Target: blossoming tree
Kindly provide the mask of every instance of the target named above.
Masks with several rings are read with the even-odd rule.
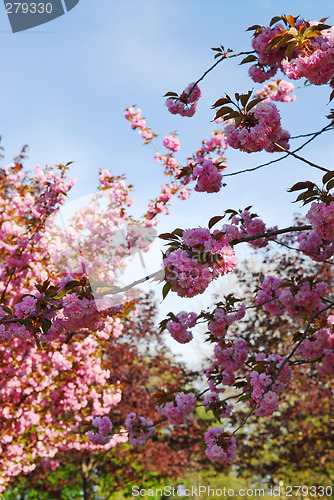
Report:
[[[284,245],[278,236],[286,234],[298,234],[298,247],[296,251],[302,252],[310,259],[323,262],[328,266],[333,265],[334,207],[334,171],[298,155],[297,151],[324,132],[332,130],[333,112],[327,117],[332,121],[319,131],[309,134],[310,139],[295,151],[290,151],[290,133],[282,128],[280,114],[274,101],[292,102],[296,97],[290,95],[294,87],[290,82],[278,79],[268,83],[254,95],[252,91],[219,98],[213,105],[216,123],[225,125],[223,130],[214,130],[210,141],[204,141],[201,149],[188,159],[186,166],[179,166],[172,155],[179,147],[179,142],[165,140],[164,144],[171,152],[165,155],[155,154],[156,161],[162,161],[166,174],[176,179],[175,193],[196,181],[195,191],[218,192],[224,187],[223,178],[227,165],[223,152],[228,147],[249,153],[261,151],[286,153],[277,160],[290,156],[322,172],[321,187],[310,181],[300,181],[289,188],[290,193],[301,191],[296,200],[305,204],[312,203],[306,215],[308,224],[302,223],[286,228],[267,228],[264,222],[248,208],[238,211],[228,208],[223,214],[212,217],[207,228],[177,229],[159,236],[168,244],[162,260],[165,273],[164,297],[170,290],[182,297],[191,297],[203,293],[212,281],[236,269],[238,264],[234,251],[236,245],[247,242],[254,248],[266,247],[271,241]],[[209,340],[215,344],[213,363],[206,373],[209,388],[203,403],[207,410],[214,409],[218,422],[229,417],[235,406],[245,404],[249,411],[239,423],[233,419],[234,430],[227,432],[224,426],[219,425],[208,430],[205,436],[207,456],[216,462],[230,464],[236,460],[236,435],[251,416],[270,417],[279,410],[279,402],[294,377],[299,375],[293,368],[299,355],[312,366],[316,360],[319,373],[330,379],[334,370],[333,301],[331,289],[325,281],[317,280],[310,269],[308,277],[289,277],[265,276],[257,291],[257,308],[272,316],[280,317],[285,314],[293,320],[300,319],[303,323],[302,331],[295,331],[292,346],[283,345],[267,352],[259,342],[251,346],[249,339],[241,338],[236,327],[233,335],[229,335],[229,327],[248,316],[247,309],[253,307],[231,294],[218,302],[212,311],[171,313],[161,324],[161,330],[167,329],[176,341],[187,344],[193,337],[191,330],[197,323],[207,323]],[[278,70],[293,81],[304,78],[312,85],[329,84],[331,88],[330,99],[334,97],[334,71],[333,67],[334,47],[334,28],[325,24],[326,18],[316,21],[309,21],[289,15],[273,17],[268,28],[256,24],[248,29],[253,32],[252,51],[235,54],[222,46],[214,48],[216,61],[203,76],[191,84],[179,95],[175,92],[167,92],[167,108],[171,113],[189,117],[194,115],[201,92],[198,85],[205,75],[228,57],[246,56],[241,63],[255,63],[249,70],[249,75],[254,82],[262,83],[275,75]],[[183,421],[201,400],[199,396],[182,394],[159,408],[162,415],[174,422]],[[145,125],[138,120],[140,113],[131,107],[126,114],[133,127],[142,132]],[[145,136],[146,142],[153,141],[153,137]],[[221,396],[228,390],[228,398]]]
[[[84,436],[80,437],[80,445],[76,434],[69,435],[67,445],[53,448],[55,455],[51,458],[43,458],[38,449],[33,464],[34,468],[27,477],[20,475],[12,478],[8,491],[17,494],[26,492],[39,498],[61,498],[69,494],[79,497],[82,493],[85,500],[93,498],[95,490],[104,498],[119,490],[125,490],[133,484],[156,484],[160,479],[182,477],[183,469],[195,463],[192,455],[198,451],[201,435],[205,427],[204,422],[192,418],[187,423],[188,439],[184,438],[185,429],[176,429],[176,433],[171,432],[168,425],[143,447],[134,448],[128,443],[121,446],[93,445]],[[102,357],[99,361],[109,372],[107,381],[109,385],[118,387],[121,402],[110,407],[108,414],[114,426],[122,426],[128,414],[132,415],[139,409],[151,420],[157,420],[160,416],[152,404],[152,394],[163,389],[167,392],[177,392],[179,387],[190,382],[190,375],[182,364],[176,364],[168,358],[166,348],[162,345],[157,331],[154,311],[155,307],[152,296],[138,297],[135,313],[126,318],[117,317],[110,342],[104,342]],[[47,435],[61,414],[64,425],[73,421],[73,412],[63,412],[61,406],[56,410],[50,406],[50,423]],[[76,367],[72,365],[72,379],[69,378],[68,370],[63,369],[63,385],[70,385],[72,380],[78,378]],[[90,393],[98,395],[97,388],[104,383],[98,379],[93,389],[89,388],[85,396]],[[96,419],[97,423],[105,423],[107,432],[111,432],[110,423],[101,416]],[[41,435],[41,429],[32,428],[28,435],[33,446],[33,434]],[[52,397],[54,390],[48,386],[44,391]],[[87,416],[93,411],[95,415],[99,414],[87,404]],[[83,407],[86,403],[77,390],[80,403]],[[88,351],[84,341],[82,345],[84,351]],[[82,414],[83,410],[79,408],[75,413]],[[47,441],[44,446],[47,450],[50,446]],[[56,420],[52,421],[54,415]]]
[[[128,215],[129,189],[122,178],[113,178],[106,170],[100,173],[101,190],[109,199],[107,211],[101,216],[94,205],[85,208],[74,220],[74,227],[64,232],[58,241],[59,231],[50,217],[70,187],[64,180],[64,167],[60,167],[60,175],[38,171],[32,184],[25,184],[21,165],[17,163],[2,172],[3,185],[1,189],[3,248],[1,293],[1,340],[12,357],[18,342],[21,349],[43,349],[38,355],[52,360],[63,371],[81,360],[72,357],[72,349],[80,351],[94,340],[88,335],[93,330],[101,345],[109,339],[117,314],[124,314],[129,298],[115,299],[120,292],[128,291],[131,286],[121,288],[110,284],[116,277],[115,270],[136,245],[141,248],[137,222]],[[295,367],[301,356],[305,365],[312,365],[331,386],[334,367],[333,297],[331,287],[312,273],[312,269],[306,269],[302,277],[266,275],[258,286],[256,306],[231,294],[218,301],[212,309],[199,312],[171,312],[161,323],[161,331],[167,330],[178,342],[185,344],[193,339],[192,329],[199,323],[207,325],[207,339],[215,345],[211,366],[206,370],[207,389],[198,394],[181,388],[177,393],[161,393],[156,399],[159,423],[168,421],[175,426],[183,425],[199,404],[213,412],[218,424],[205,432],[206,454],[213,462],[229,465],[236,461],[238,433],[250,418],[269,418],[278,414],[281,399],[298,373]],[[255,250],[271,244],[283,244],[282,235],[298,234],[298,250],[310,259],[332,266],[334,250],[334,171],[296,154],[305,144],[333,128],[333,113],[329,114],[330,123],[315,133],[297,150],[290,151],[292,136],[282,127],[280,114],[274,101],[292,102],[292,83],[279,79],[270,82],[257,92],[222,96],[213,103],[214,119],[219,126],[182,167],[173,155],[181,146],[175,133],[164,137],[165,154],[155,152],[155,159],[163,168],[169,183],[162,186],[160,195],[150,203],[141,223],[148,229],[157,224],[159,213],[169,213],[168,203],[176,194],[186,201],[192,188],[198,192],[219,193],[225,184],[227,164],[225,153],[228,147],[248,153],[264,152],[281,154],[274,162],[290,156],[321,172],[320,184],[303,180],[289,187],[291,193],[301,191],[296,200],[311,204],[306,216],[307,223],[298,223],[285,228],[269,227],[248,207],[238,211],[228,207],[223,213],[213,216],[206,227],[175,229],[159,236],[168,244],[162,258],[162,270],[149,277],[164,280],[163,298],[170,292],[183,297],[192,297],[203,293],[211,282],[237,269],[236,245],[250,244]],[[254,63],[248,72],[253,81],[261,84],[275,75],[278,70],[292,80],[306,79],[312,85],[329,85],[332,99],[334,83],[334,28],[321,21],[309,21],[289,15],[274,17],[268,27],[253,26],[252,50],[235,54],[221,46],[214,49],[216,62],[205,74],[181,93],[167,92],[167,108],[172,113],[187,117],[194,116],[201,93],[198,85],[211,70],[228,58],[245,56],[241,63]],[[242,337],[235,326],[244,319],[252,308],[277,319],[283,315],[298,323],[291,340],[283,339],[281,344],[267,350],[261,344]],[[110,387],[104,406],[92,402],[91,428],[87,431],[90,442],[85,441],[85,446],[113,446],[123,428],[113,428],[109,406],[115,404],[116,387]],[[142,445],[155,434],[155,422],[139,412],[130,411],[124,423],[126,429],[123,433],[134,446]],[[147,125],[139,109],[129,107],[125,116],[148,145],[157,137]],[[113,238],[116,229],[125,221],[132,230],[125,244],[115,246]],[[240,406],[247,409],[246,415],[239,421],[233,417]],[[65,240],[69,243],[64,259],[58,245]],[[75,431],[83,420],[72,418]],[[79,337],[81,347],[72,340]],[[84,389],[92,397],[93,389]],[[101,357],[97,348],[93,355]],[[8,446],[4,436],[1,443]]]

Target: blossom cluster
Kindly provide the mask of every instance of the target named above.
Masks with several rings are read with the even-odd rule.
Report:
[[[306,232],[302,232],[298,235],[299,249],[301,250],[313,260],[316,261],[327,260],[331,258],[334,254],[334,241],[330,241],[322,239],[315,231],[310,231]]]
[[[221,401],[219,397],[219,392],[215,391],[211,391],[208,396],[205,397],[203,401],[203,405],[207,411],[211,411],[215,412],[219,411],[219,414],[220,418],[229,417],[234,407],[232,404],[228,404],[224,401]]]
[[[197,314],[193,312],[188,313],[184,311],[182,311],[176,315],[174,320],[169,320],[166,325],[167,330],[168,330],[173,338],[178,342],[183,344],[187,343],[191,341],[193,337],[192,331],[187,330],[187,328],[191,328],[195,326],[197,317]]]
[[[130,443],[134,446],[139,446],[145,444],[147,440],[155,434],[156,430],[154,426],[152,421],[147,420],[143,417],[139,417],[138,422],[137,420],[136,413],[131,412],[127,417],[125,424],[126,428],[128,432],[129,438]]]
[[[209,459],[214,462],[231,465],[235,461],[236,457],[236,443],[235,439],[225,431],[224,427],[220,426],[216,426],[208,430],[205,434],[205,442],[207,446],[205,452]]]
[[[297,99],[295,95],[290,96],[291,92],[295,89],[294,85],[292,83],[285,80],[278,79],[271,81],[265,85],[263,89],[257,91],[257,96],[262,99],[262,102],[278,101],[283,102],[291,102]]]
[[[252,214],[249,210],[242,210],[239,214],[235,213],[231,218],[232,225],[227,224],[223,225],[223,231],[225,231],[229,241],[256,235],[263,233],[266,231],[273,231],[278,229],[277,225],[268,229],[265,223],[256,214]],[[268,238],[264,237],[251,240],[247,243],[255,248],[261,248],[267,246],[269,242]],[[276,239],[276,234],[269,239]]]
[[[279,112],[275,105],[269,102],[260,102],[250,110],[238,124],[232,123],[226,126],[224,131],[228,145],[234,148],[248,153],[262,151],[263,149],[269,152],[280,151],[280,149],[272,143],[278,143],[287,150],[289,148],[288,141],[290,134],[281,128],[281,122]]]
[[[179,392],[175,397],[175,401],[171,401],[166,403],[162,406],[157,406],[157,409],[162,416],[168,418],[172,424],[177,425],[183,424],[187,419],[190,413],[194,412],[196,407],[196,398],[193,394],[189,393]]]
[[[288,363],[284,364],[284,358],[277,354],[270,354],[267,358],[264,353],[260,353],[256,356],[257,368],[250,370],[247,374],[247,378],[252,388],[250,394],[250,398],[247,403],[249,406],[258,405],[254,413],[259,416],[270,416],[278,407],[278,394],[282,393],[285,386],[291,378],[291,369]]]
[[[313,339],[304,339],[303,341],[297,350],[297,354],[303,356],[307,359],[312,360],[321,359],[321,364],[317,366],[320,373],[330,375],[334,375],[334,332],[328,328],[317,330]]]
[[[142,136],[146,143],[150,142],[156,135],[152,132],[151,128],[146,126],[146,120],[141,115],[141,108],[134,109],[136,108],[132,107],[127,107],[124,115],[126,119],[130,121],[131,126],[134,130],[138,129],[138,133]]]
[[[310,40],[309,51],[305,53],[305,51],[297,51],[297,54],[293,55],[291,59],[285,57],[281,62],[281,67],[283,72],[290,78],[295,80],[305,78],[312,84],[317,85],[327,84],[334,77],[334,28],[332,27],[328,30],[323,30],[320,37]]]
[[[288,42],[283,42],[271,48],[268,44],[275,35],[281,35],[288,32],[281,22],[272,27],[263,27],[253,36],[252,45],[258,56],[258,63],[250,68],[249,74],[254,81],[261,83],[274,76],[278,69],[281,69],[284,74],[292,79],[297,79],[306,78],[311,84],[318,85],[326,84],[331,81],[334,75],[334,28],[325,29],[321,30],[319,36],[307,36],[306,43],[299,43],[297,34],[295,45],[287,56],[287,47],[294,42],[291,38]],[[311,26],[317,27],[319,23],[315,21],[307,23],[302,19],[298,19],[295,24],[296,34],[299,28],[303,33]]]
[[[195,191],[212,193],[215,192],[219,192],[222,186],[222,176],[221,172],[226,169],[226,160],[224,153],[227,147],[227,142],[224,133],[220,130],[213,130],[211,133],[211,140],[203,140],[201,148],[196,151],[193,156],[188,158],[187,165],[186,167],[182,169],[178,176],[183,184],[187,184],[192,181],[196,181]]]
[[[268,312],[275,316],[280,316],[286,312],[289,316],[293,318],[306,315],[311,316],[324,307],[323,297],[327,290],[326,282],[312,283],[307,280],[303,280],[299,283],[292,284],[289,286],[279,278],[272,276],[267,276],[263,282],[262,286],[257,295],[257,300],[259,304],[265,303],[262,305]]]
[[[15,316],[10,318],[0,306],[0,322],[2,318],[3,323],[0,327],[0,341],[7,342],[11,340],[15,337],[27,342],[35,340],[44,344],[56,339],[62,339],[66,338],[66,332],[72,331],[81,332],[89,332],[90,330],[103,331],[105,324],[104,319],[111,316],[118,314],[122,308],[122,305],[109,307],[100,314],[93,296],[86,297],[82,297],[78,292],[66,293],[63,298],[46,301],[44,297],[40,292],[36,292],[35,296],[30,295],[23,297],[20,301],[15,304],[14,311]],[[70,275],[60,285],[59,292],[66,287],[66,283],[75,283],[79,286],[80,282],[75,282]],[[47,320],[47,330],[35,331],[33,326],[39,323],[43,326]]]
[[[162,185],[160,194],[155,200],[150,200],[147,211],[144,216],[145,220],[145,224],[147,227],[151,227],[157,224],[160,220],[155,216],[158,214],[164,214],[168,215],[170,213],[170,209],[168,208],[167,204],[179,190],[179,186],[174,183],[170,183]],[[180,197],[187,196],[185,192],[184,194],[180,194]]]
[[[306,216],[309,220],[312,226],[314,232],[324,240],[334,240],[334,198],[332,195],[331,201],[327,203],[321,201],[319,202],[313,202]]]
[[[225,337],[228,328],[232,323],[241,319],[244,317],[246,308],[245,304],[241,304],[241,305],[237,311],[232,313],[227,313],[225,309],[226,308],[218,307],[214,310],[213,317],[209,322],[208,327],[209,330],[217,339]]]
[[[219,192],[222,186],[222,177],[221,171],[225,168],[220,168],[212,161],[208,159],[199,159],[193,171],[192,179],[197,181],[194,190],[200,192],[205,192],[210,193]]]
[[[237,264],[237,259],[233,250],[226,237],[215,230],[211,235],[210,230],[203,228],[184,230],[178,248],[174,249],[173,245],[169,248],[164,256],[163,265],[166,282],[170,283],[172,291],[175,291],[180,297],[190,297],[204,292],[210,282],[219,276],[230,272],[234,270]]]
[[[235,342],[226,342],[222,345],[219,343],[216,344],[214,351],[215,362],[221,371],[221,380],[223,384],[229,386],[233,385],[235,381],[235,377],[234,373],[241,369],[248,357],[247,342],[243,339],[238,338],[233,341]],[[214,382],[212,382],[212,391],[214,386]]]
[[[222,176],[221,172],[226,168],[226,160],[224,156],[224,152],[227,147],[225,135],[220,130],[215,130],[211,132],[211,140],[202,140],[202,147],[196,151],[194,155],[188,158],[187,166],[183,168],[180,167],[173,155],[174,150],[170,153],[163,155],[159,153],[155,153],[155,160],[162,163],[165,175],[169,176],[173,176],[179,181],[181,185],[185,186],[192,181],[196,181],[195,191],[202,192],[218,192],[222,186]],[[178,141],[178,139],[172,136],[166,136],[169,138],[165,145],[170,143],[171,138]],[[182,187],[181,192],[185,190],[189,191],[186,187]],[[176,147],[172,141],[174,149]],[[212,156],[214,152],[216,156]]]
[[[163,140],[163,144],[165,147],[173,152],[175,152],[179,150],[180,146],[180,140],[174,135],[172,134],[168,136],[165,136]]]
[[[164,168],[164,174],[167,176],[172,176],[176,177],[180,171],[180,167],[178,164],[176,159],[174,158],[173,153],[170,153],[163,155],[157,152],[154,157],[155,161],[162,164]]]
[[[108,416],[104,416],[102,417],[95,417],[92,421],[92,425],[97,428],[97,432],[95,433],[92,431],[88,431],[87,434],[89,440],[94,444],[106,445],[111,439],[113,437],[111,436],[112,424]]]
[[[272,37],[279,34],[280,30],[283,26],[280,24],[272,28],[264,26],[258,34],[257,32],[252,41],[252,48],[256,51],[258,58],[258,64],[251,66],[249,70],[249,75],[255,82],[262,83],[276,74],[279,65],[284,56],[284,49],[277,47],[267,51],[268,43]]]
[[[195,82],[191,82],[186,88],[179,97],[169,97],[166,102],[167,107],[169,112],[173,114],[179,114],[182,116],[192,117],[195,113],[197,108],[197,102],[201,96],[201,92],[197,84],[195,86]]]

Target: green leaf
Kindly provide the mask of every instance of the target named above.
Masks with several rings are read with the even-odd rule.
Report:
[[[210,229],[217,223],[225,217],[223,216],[215,216],[211,218],[208,223],[208,228]]]
[[[166,403],[167,402],[173,401],[175,397],[175,390],[173,391],[167,392],[166,390],[162,389],[163,390],[158,390],[153,396],[155,399],[158,405],[162,405]]]
[[[41,350],[41,345],[39,339],[37,335],[40,331],[39,328],[35,328],[33,331],[33,334],[38,350],[42,351]]]
[[[7,306],[3,305],[1,305],[1,308],[8,314],[12,316],[13,314],[11,308]]]
[[[223,263],[223,256],[222,258],[219,254],[215,254],[215,260],[219,267],[221,267]]]
[[[246,108],[247,113],[249,111],[260,102],[264,99],[261,98],[256,98],[252,100],[248,103],[248,104]]]
[[[286,20],[289,25],[293,27],[295,26],[295,20],[293,16],[289,15],[286,15],[282,18],[285,20]]]
[[[276,16],[272,18],[269,25],[270,27],[272,26],[279,21],[283,19],[282,18],[281,16]]]
[[[158,236],[160,239],[167,240],[174,239],[174,240],[178,239],[176,235],[171,233],[163,233]]]
[[[243,59],[240,63],[240,65],[251,62],[257,61],[257,57],[255,55],[251,54],[249,55]]]
[[[284,45],[289,42],[295,39],[296,38],[292,35],[288,34],[284,35],[280,35],[277,37],[273,37],[273,39],[272,40],[268,42],[268,46],[272,49],[277,48],[281,45]]]
[[[246,94],[242,94],[240,97],[240,101],[243,107],[245,107],[248,101],[252,94],[252,91],[250,91]]]
[[[166,319],[164,320],[159,323],[159,327],[161,332],[165,330],[166,329],[166,325],[168,321],[168,319]]]
[[[171,285],[172,286],[170,282],[166,282],[162,290],[162,292],[163,300],[164,300],[171,289]]]
[[[41,327],[44,333],[47,334],[49,330],[52,325],[52,322],[49,320],[44,318],[41,323]]]
[[[216,419],[220,424],[221,421],[221,416],[220,418],[221,411],[218,409],[214,409],[216,410],[212,410],[214,415]]]
[[[330,95],[329,102],[331,102],[333,100],[334,96],[334,88]]]
[[[292,186],[292,187],[287,190],[289,192],[297,191],[305,188],[310,189],[316,185],[310,181],[301,181],[303,182],[298,182]]]
[[[232,111],[225,116],[225,119],[228,119],[240,117],[240,119],[243,119],[243,115],[240,114],[240,112],[232,110]]]
[[[292,27],[290,28],[288,33],[294,36],[294,37],[298,36],[298,32],[296,28],[294,27]]]
[[[314,201],[318,199],[318,196],[310,196],[312,197],[308,197],[303,203],[303,207],[304,206],[307,204],[312,203],[310,202]]]
[[[334,177],[334,170],[329,172],[328,172],[323,176],[322,180],[323,184],[325,184],[331,179]]]
[[[302,200],[305,202],[307,200],[311,198],[316,199],[318,198],[318,192],[316,191],[305,191],[304,193],[300,193],[299,197],[298,195],[297,197],[294,203],[295,203]]]
[[[233,111],[232,108],[228,107],[221,107],[216,113],[215,119],[222,117],[227,114]]]
[[[239,388],[241,388],[247,386],[247,382],[245,381],[239,381],[235,383],[234,386],[234,387]]]
[[[290,58],[292,55],[295,49],[298,45],[298,42],[292,42],[288,44],[285,54],[287,58]]]
[[[300,340],[300,339],[303,335],[304,334],[300,332],[296,332],[298,333],[295,333],[293,337],[293,341],[296,342]]]
[[[244,402],[248,401],[251,397],[251,394],[247,394],[247,395],[240,396],[238,400],[236,401],[239,402]]]
[[[183,235],[183,229],[179,228],[177,228],[173,230],[172,233],[180,237],[184,236]]]
[[[334,189],[334,179],[333,179],[327,183],[326,188],[328,190],[332,189],[333,187]]]
[[[217,100],[212,106],[212,108],[215,108],[231,102],[230,99],[226,98],[221,98]]]
[[[252,26],[246,29],[246,31],[249,31],[261,29],[263,27],[260,25],[252,25]]]
[[[81,285],[80,281],[74,280],[70,281],[69,281],[59,293],[52,298],[56,299],[60,299],[76,287],[81,286]]]

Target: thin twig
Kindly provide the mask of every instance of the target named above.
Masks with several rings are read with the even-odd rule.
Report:
[[[278,143],[277,142],[273,142],[274,145],[283,151],[297,159],[298,159],[309,165],[318,169],[326,172],[330,172],[330,170],[324,167],[318,165],[294,153],[289,151]]]
[[[219,63],[228,58],[239,57],[237,56],[243,55],[247,55],[255,53],[254,49],[253,51],[240,52],[240,53],[229,55],[226,53],[222,55],[222,57],[215,62],[194,84],[188,93],[185,97],[185,99],[187,99],[198,83],[204,79],[206,75],[214,69]]]
[[[314,132],[314,133],[301,134],[296,136],[292,136],[288,139],[291,140],[300,138],[309,137],[310,137],[316,134],[318,134],[318,132]],[[323,131],[328,131],[332,129],[333,128],[331,124],[328,124]]]
[[[258,406],[258,404],[256,404],[250,411],[243,420],[241,424],[233,431],[230,438],[238,432],[239,429],[243,427],[249,418],[251,416]]]
[[[286,154],[277,159],[264,163],[252,168],[246,169],[239,171],[227,174],[224,174],[224,177],[233,176],[249,172],[255,171],[266,166],[276,163],[288,157],[290,155]],[[295,153],[301,150],[318,136],[324,132],[330,130],[332,127],[328,125],[327,124],[324,128],[317,132],[313,134],[313,136],[307,141],[293,151]]]
[[[330,261],[319,257],[317,255],[307,251],[306,250],[302,250],[298,248],[292,247],[286,244],[281,241],[277,240],[270,240],[272,241],[279,245],[283,246],[291,250],[292,250],[306,254],[312,256],[317,257],[317,261],[325,263],[332,265],[334,265],[334,261]]]
[[[330,302],[330,304],[315,312],[310,318],[307,324],[303,334],[298,342],[289,354],[287,355],[273,379],[271,386],[279,376],[283,369],[285,365],[293,355],[305,339],[308,331],[314,319],[323,312],[333,307],[334,307],[334,302]]]
[[[2,293],[1,297],[0,302],[4,302],[6,293],[9,285],[12,279],[16,268],[14,266],[11,271],[9,276],[5,287]]]

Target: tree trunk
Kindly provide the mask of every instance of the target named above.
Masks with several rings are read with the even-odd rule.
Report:
[[[94,463],[91,456],[88,458],[84,458],[82,462],[82,470],[83,488],[84,500],[94,500],[94,490],[93,492],[94,484],[94,475],[93,473]]]

